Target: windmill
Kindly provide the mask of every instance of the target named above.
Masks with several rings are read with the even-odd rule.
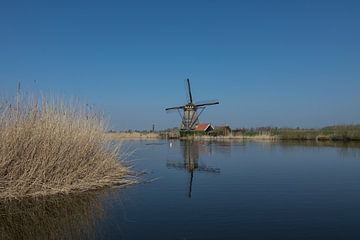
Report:
[[[189,131],[194,130],[196,126],[199,122],[199,118],[200,116],[207,106],[220,104],[219,103],[219,102],[214,100],[195,103],[193,101],[191,90],[190,81],[188,78],[186,81],[186,85],[188,98],[188,102],[186,105],[174,107],[164,109],[168,112],[174,111],[178,111],[182,120],[181,125],[181,130],[184,131]],[[196,111],[200,110],[200,112],[199,113]]]

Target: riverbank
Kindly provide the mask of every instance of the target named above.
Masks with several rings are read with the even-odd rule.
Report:
[[[265,141],[296,140],[294,141],[336,141],[341,142],[356,141],[360,141],[360,125],[339,125],[335,126],[332,126],[316,129],[286,128],[274,128],[268,127],[244,129],[235,129],[230,132],[230,134],[225,135],[216,135],[211,132],[207,133],[190,135],[181,137],[179,131],[175,131],[147,132],[111,132],[106,134],[107,139],[116,140],[141,140],[164,139],[188,139],[211,140],[220,140],[233,139],[242,140]]]
[[[109,132],[105,134],[106,139],[111,140],[119,141],[124,140],[143,140],[166,139],[174,139],[191,140],[189,139],[196,140],[228,140],[232,139],[243,140],[259,140],[274,141],[278,140],[278,136],[264,135],[256,135],[252,136],[240,135],[235,136],[233,135],[221,136],[199,135],[193,135],[195,136],[190,135],[185,137],[180,137],[179,134],[174,137],[168,137],[168,135],[163,133],[141,132]]]
[[[283,128],[270,130],[269,133],[270,134],[279,136],[279,139],[284,140],[304,140],[327,141],[360,141],[360,125],[339,125],[335,126],[330,126],[322,128],[316,129],[299,129]]]
[[[160,133],[156,133],[148,132],[150,133],[136,132],[109,132],[105,134],[106,139],[111,140],[140,140],[145,139],[143,140],[150,139],[148,140],[155,139],[159,139],[163,138]]]
[[[179,139],[188,140],[213,140],[217,141],[228,140],[241,140],[260,141],[276,141],[280,139],[276,136],[264,135],[259,135],[249,136],[241,135],[233,136],[235,135],[219,136],[213,136],[205,135],[201,136],[197,135],[198,136],[190,136],[182,137]]]
[[[267,127],[244,129],[234,129],[231,134],[233,136],[242,138],[247,139],[267,138],[277,140],[284,140],[307,141],[340,141],[344,142],[353,141],[360,141],[360,125],[336,125],[320,128],[313,128],[309,129],[301,128],[281,128]]]

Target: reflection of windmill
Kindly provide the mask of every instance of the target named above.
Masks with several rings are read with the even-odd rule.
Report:
[[[167,167],[179,169],[183,169],[187,170],[190,174],[189,176],[188,191],[188,195],[190,199],[191,197],[192,187],[193,177],[194,171],[208,172],[213,173],[220,173],[220,169],[218,168],[212,168],[207,166],[203,164],[199,164],[199,160],[198,162],[199,157],[200,145],[198,142],[194,141],[181,141],[180,144],[182,149],[183,157],[183,162],[167,162]]]
[[[206,101],[195,103],[193,103],[193,101],[189,79],[187,79],[187,82],[186,87],[187,85],[188,102],[186,105],[168,108],[164,109],[168,112],[173,110],[177,110],[179,113],[182,119],[181,128],[181,130],[186,131],[194,130],[199,121],[199,117],[202,113],[206,107],[206,106],[219,104],[219,102],[217,101]],[[201,110],[198,114],[197,111],[199,109]]]

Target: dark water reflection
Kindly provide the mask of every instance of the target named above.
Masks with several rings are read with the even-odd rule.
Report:
[[[199,164],[199,158],[200,154],[211,154],[212,149],[211,146],[213,145],[204,145],[197,141],[181,141],[180,146],[182,154],[182,161],[175,161],[167,160],[167,168],[174,168],[187,171],[189,173],[188,186],[188,197],[191,198],[192,187],[194,175],[194,172],[199,171],[211,173],[216,174],[220,174],[220,168],[210,167],[205,164]]]
[[[0,204],[0,238],[3,239],[87,239],[95,238],[96,228],[95,223],[104,217],[104,209],[101,203],[103,198],[108,194],[98,192],[94,193],[79,194],[32,198],[19,200],[3,201]]]
[[[125,144],[128,149],[137,149],[133,156],[135,169],[148,172],[143,178],[151,182],[113,191],[112,193],[100,193],[60,199],[45,199],[27,202],[0,204],[0,232],[2,239],[86,239],[90,238],[105,239],[360,239],[358,220],[360,216],[360,143],[324,143],[306,142],[258,143],[235,141],[210,142],[188,141],[132,141]]]
[[[121,233],[111,232],[106,238],[139,239],[149,238],[160,239],[358,239],[360,235],[357,220],[360,216],[360,145],[356,143],[324,143],[308,142],[258,143],[235,141],[211,142],[164,142],[160,145],[146,146],[144,142],[132,142],[133,146],[138,148],[136,168],[149,170],[149,179],[160,177],[155,182],[126,189],[121,195],[125,205],[119,213],[125,212],[129,221],[124,224]],[[114,217],[119,208],[112,208]]]

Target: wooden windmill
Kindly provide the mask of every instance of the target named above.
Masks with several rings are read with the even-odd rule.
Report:
[[[164,109],[168,112],[173,111],[178,111],[180,115],[182,120],[180,128],[183,131],[190,131],[194,130],[196,126],[199,122],[199,118],[200,116],[207,106],[220,104],[218,103],[220,102],[214,100],[195,103],[194,104],[191,91],[190,80],[188,79],[187,78],[186,83],[188,98],[188,103],[182,106],[172,107]],[[200,110],[199,112],[197,111]]]

